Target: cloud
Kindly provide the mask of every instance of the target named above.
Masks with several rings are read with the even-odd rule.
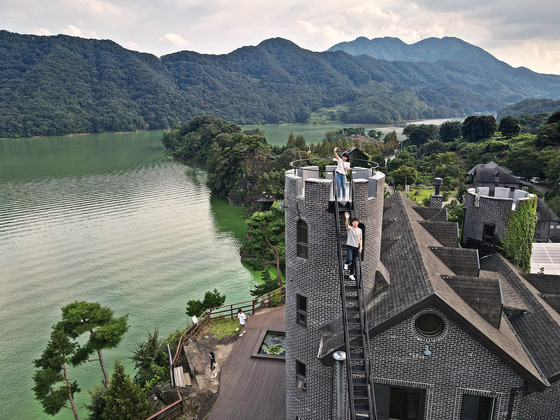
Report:
[[[77,11],[82,16],[87,15],[93,18],[104,19],[109,19],[121,18],[125,16],[133,14],[133,11],[128,7],[119,6],[108,1],[96,0],[63,0],[61,3],[64,8]]]
[[[44,28],[34,28],[32,32],[33,34],[43,36],[48,36],[53,35],[48,29]]]
[[[190,44],[190,42],[184,39],[184,38],[177,34],[173,33],[167,33],[162,36],[164,37],[159,38],[159,41],[165,44],[171,45],[174,47],[181,49],[187,48]]]
[[[384,0],[369,1],[359,0],[251,0],[232,1],[228,0],[139,0],[132,2],[128,0],[3,0],[0,16],[4,29],[21,33],[34,33],[42,35],[61,33],[77,36],[106,38],[132,49],[140,50],[159,55],[189,48],[202,53],[221,54],[274,37],[281,37],[291,40],[303,48],[321,52],[336,44],[363,36],[368,38],[385,37],[397,37],[409,44],[431,37],[453,36],[485,49],[498,58],[514,66],[524,65],[534,70],[560,73],[559,45],[560,39],[560,8],[556,6],[557,0],[535,0],[531,2],[504,0]]]

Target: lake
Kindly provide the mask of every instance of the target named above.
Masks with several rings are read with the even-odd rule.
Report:
[[[246,125],[242,126],[243,130],[258,128],[264,129],[268,143],[275,145],[285,145],[288,140],[290,132],[293,132],[295,136],[299,135],[303,135],[307,143],[318,143],[322,142],[326,131],[352,127],[364,127],[366,132],[373,129],[377,131],[381,131],[384,135],[395,130],[399,139],[403,140],[402,132],[404,127],[396,126],[364,125],[331,124],[327,125],[297,124],[266,124],[262,125]]]
[[[190,299],[201,299],[206,291],[215,287],[227,296],[226,304],[250,300],[251,274],[240,264],[239,239],[244,233],[246,211],[240,207],[230,207],[226,201],[212,198],[205,184],[206,174],[202,169],[175,162],[161,146],[162,132],[128,133],[13,140],[0,140],[0,320],[0,384],[1,394],[0,419],[48,419],[32,392],[33,360],[39,357],[49,339],[52,325],[60,320],[62,306],[77,300],[97,302],[113,309],[117,317],[129,313],[130,328],[118,349],[105,351],[104,357],[111,370],[115,357],[124,362],[128,373],[133,373],[129,358],[136,343],[144,340],[148,331],[158,327],[161,337],[187,325],[186,302]],[[78,406],[86,402],[87,390],[100,381],[101,372],[97,362],[70,369],[71,377],[77,380],[82,390],[77,396]],[[71,411],[63,409],[55,418],[72,419]],[[80,409],[80,417],[85,418],[88,410]]]

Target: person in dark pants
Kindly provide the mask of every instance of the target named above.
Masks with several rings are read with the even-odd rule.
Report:
[[[241,334],[238,336],[242,337],[244,335],[245,331],[246,316],[242,311],[240,308],[238,311],[238,318],[240,325],[241,330]]]
[[[345,212],[345,224],[347,231],[347,259],[343,269],[347,270],[350,263],[350,273],[349,277],[351,280],[355,280],[355,276],[354,276],[356,264],[356,260],[359,256],[362,250],[362,230],[358,227],[359,221],[357,218],[353,218],[349,224],[349,218],[350,216],[348,212]]]
[[[215,356],[213,352],[210,352],[210,376],[214,378],[218,375],[216,373],[215,371],[216,363]]]

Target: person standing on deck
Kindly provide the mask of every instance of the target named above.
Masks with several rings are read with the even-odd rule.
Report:
[[[349,225],[349,218],[350,216],[348,212],[345,212],[345,224],[347,231],[347,259],[344,265],[344,269],[347,270],[350,263],[350,273],[349,277],[351,280],[355,280],[354,273],[355,273],[356,261],[362,251],[362,230],[358,227],[359,221],[358,219],[354,217]]]
[[[336,175],[337,197],[340,201],[341,197],[343,200],[346,196],[346,191],[347,173],[350,168],[350,162],[348,162],[348,157],[347,153],[343,153],[341,158],[337,155],[338,147],[334,147],[334,156],[333,161],[337,161]]]
[[[243,336],[245,332],[245,328],[246,316],[242,311],[240,308],[238,311],[238,319],[240,324],[241,330],[241,334],[238,336],[242,337]]]

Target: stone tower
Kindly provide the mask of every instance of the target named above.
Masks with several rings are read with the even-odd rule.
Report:
[[[495,187],[493,192],[488,187],[469,188],[466,195],[464,226],[462,237],[462,245],[472,248],[493,247],[503,239],[508,227],[511,213],[515,211],[520,201],[534,198],[534,195],[522,190],[512,190],[508,188]]]
[[[335,417],[336,410],[335,381],[335,369],[321,364],[317,357],[322,335],[336,326],[342,314],[335,216],[335,205],[333,191],[332,173],[324,173],[315,166],[289,170],[285,175],[286,261],[286,330],[287,340],[286,373],[287,419],[309,420]],[[371,294],[380,257],[382,220],[384,196],[384,174],[367,168],[352,168],[355,195],[350,197],[349,208],[353,203],[352,217],[358,217],[363,233],[362,269],[366,296]]]

